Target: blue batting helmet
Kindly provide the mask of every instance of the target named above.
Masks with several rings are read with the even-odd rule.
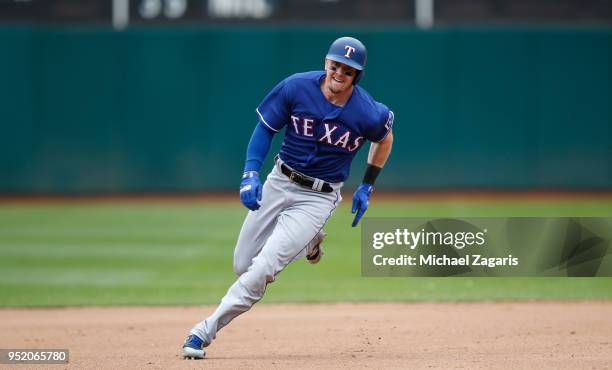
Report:
[[[349,37],[342,37],[337,39],[332,43],[326,56],[326,58],[337,62],[342,63],[354,68],[358,71],[353,83],[356,84],[362,76],[367,60],[367,51],[365,46],[362,42],[355,38]]]

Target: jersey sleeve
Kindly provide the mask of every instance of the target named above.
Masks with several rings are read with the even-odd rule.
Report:
[[[380,103],[380,108],[378,118],[376,124],[372,129],[367,139],[373,142],[379,142],[385,139],[386,137],[392,129],[393,124],[394,120],[394,113],[385,106]]]
[[[279,132],[290,119],[290,112],[291,104],[288,93],[289,85],[287,79],[282,81],[271,90],[256,109],[257,114],[259,119],[266,127],[275,132]]]

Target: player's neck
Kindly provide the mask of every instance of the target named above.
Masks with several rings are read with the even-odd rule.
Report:
[[[348,101],[352,94],[353,90],[352,86],[348,89],[339,93],[334,92],[324,83],[321,87],[322,92],[325,98],[331,103],[337,106],[343,107]]]

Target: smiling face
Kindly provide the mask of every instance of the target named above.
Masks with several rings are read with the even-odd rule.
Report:
[[[326,75],[325,80],[325,86],[332,94],[341,94],[352,90],[353,83],[358,71],[354,68],[342,63],[326,59],[325,64]]]

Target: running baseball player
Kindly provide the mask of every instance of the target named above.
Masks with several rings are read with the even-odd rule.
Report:
[[[259,121],[255,128],[247,148],[246,161],[240,187],[240,200],[249,210],[235,246],[233,267],[238,279],[229,289],[212,315],[193,327],[183,346],[183,357],[197,359],[205,357],[204,349],[215,339],[217,332],[239,315],[247,311],[263,297],[267,285],[291,262],[305,257],[312,263],[318,262],[322,256],[321,243],[325,235],[323,228],[342,200],[340,190],[349,173],[351,163],[356,153],[367,141],[371,141],[367,167],[363,180],[353,196],[352,213],[356,214],[351,226],[356,226],[367,209],[375,181],[390,153],[393,139],[392,130],[394,115],[385,105],[375,101],[364,89],[357,85],[364,72],[367,58],[366,48],[358,39],[343,36],[332,43],[325,58],[324,71],[315,71],[295,74],[285,79],[272,89],[256,109]],[[284,129],[284,141],[271,171],[262,187],[259,173],[274,135]]]

